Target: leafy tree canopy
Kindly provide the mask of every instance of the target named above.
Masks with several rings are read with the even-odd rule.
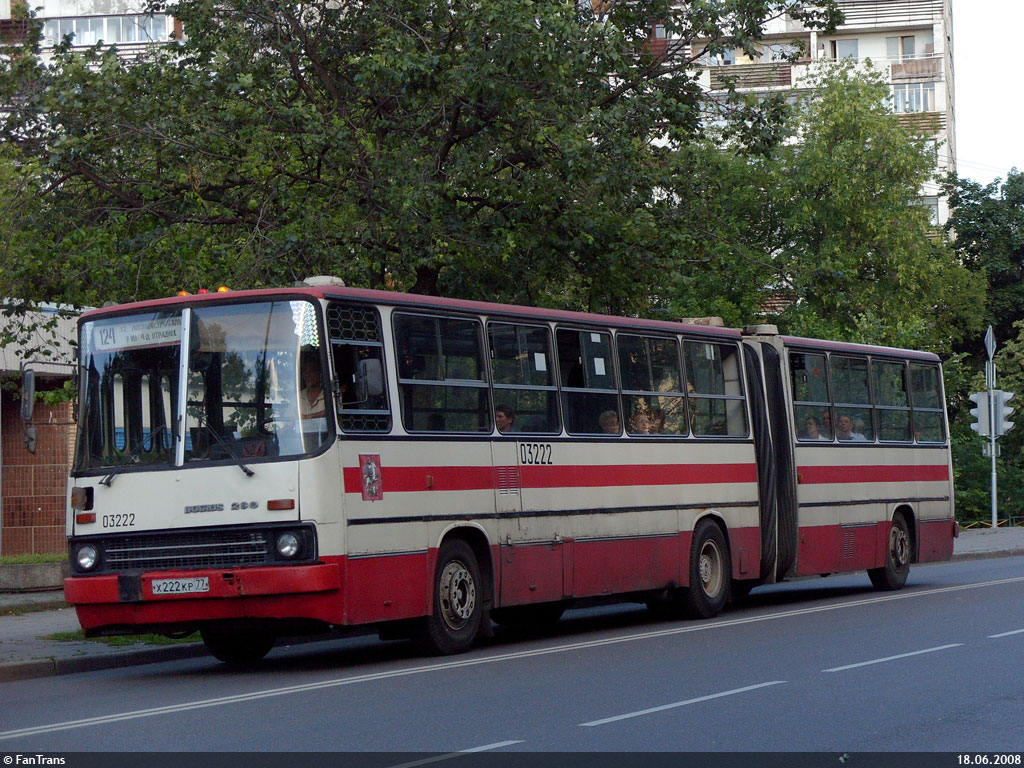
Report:
[[[708,176],[679,177],[690,170],[714,171],[701,120],[713,103],[699,89],[691,63],[702,52],[757,45],[763,20],[789,9],[810,26],[827,27],[839,19],[831,1],[807,12],[785,0],[700,0],[680,6],[663,0],[594,3],[595,13],[570,2],[542,3],[525,0],[334,2],[184,0],[168,8],[187,30],[187,39],[129,62],[98,46],[83,56],[63,43],[47,65],[26,49],[11,56],[0,80],[0,98],[14,105],[1,135],[18,141],[23,158],[44,170],[38,191],[59,214],[50,244],[26,262],[18,290],[88,303],[136,298],[227,280],[237,287],[284,283],[311,273],[337,273],[352,284],[625,312],[648,310],[652,296],[694,279],[702,264],[678,261],[690,243],[710,241],[701,227],[715,221],[717,202],[688,192],[709,187]],[[738,152],[778,141],[778,122],[762,118],[766,107],[734,98],[725,105]],[[693,57],[656,55],[645,43],[651,19],[660,19]]]

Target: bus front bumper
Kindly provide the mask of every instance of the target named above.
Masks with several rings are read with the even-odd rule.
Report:
[[[65,600],[76,608],[79,620],[86,635],[156,631],[167,631],[176,627],[194,627],[201,622],[240,619],[311,621],[332,624],[344,624],[344,607],[341,589],[341,568],[339,562],[308,565],[150,572],[140,574],[120,574],[70,577],[64,580]],[[159,588],[202,589],[198,591],[165,594],[154,592],[154,581]]]

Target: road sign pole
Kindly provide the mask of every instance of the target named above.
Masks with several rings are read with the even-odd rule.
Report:
[[[996,379],[996,372],[994,358],[996,343],[993,328],[989,324],[984,340],[988,358],[988,362],[986,366],[986,376],[989,393],[988,402],[990,431],[991,473],[991,525],[994,530],[998,525],[997,498],[996,434],[995,421],[995,398],[994,394]]]

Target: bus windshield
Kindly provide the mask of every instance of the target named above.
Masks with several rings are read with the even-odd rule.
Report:
[[[144,465],[153,468],[222,460],[246,462],[300,455],[317,451],[328,436],[325,376],[315,306],[307,301],[268,301],[253,303],[206,306],[100,319],[83,324],[81,334],[81,415],[75,470],[84,470]],[[187,369],[182,372],[182,338],[188,337]],[[177,440],[184,441],[184,452],[177,452]],[[184,404],[184,420],[178,417]]]

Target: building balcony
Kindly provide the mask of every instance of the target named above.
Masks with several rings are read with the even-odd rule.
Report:
[[[0,19],[0,45],[15,45],[24,41],[28,32],[28,21],[23,19]]]
[[[946,114],[942,112],[915,112],[897,114],[898,122],[911,133],[920,136],[929,136],[943,133],[946,129]]]
[[[789,62],[773,62],[710,67],[706,70],[709,75],[709,86],[711,90],[724,90],[731,81],[737,90],[762,90],[778,88],[790,88],[793,84],[792,71],[794,66]]]
[[[890,61],[891,77],[892,81],[916,78],[922,78],[932,81],[941,80],[943,76],[943,65],[941,56],[926,56],[928,57],[906,59],[899,61]]]

